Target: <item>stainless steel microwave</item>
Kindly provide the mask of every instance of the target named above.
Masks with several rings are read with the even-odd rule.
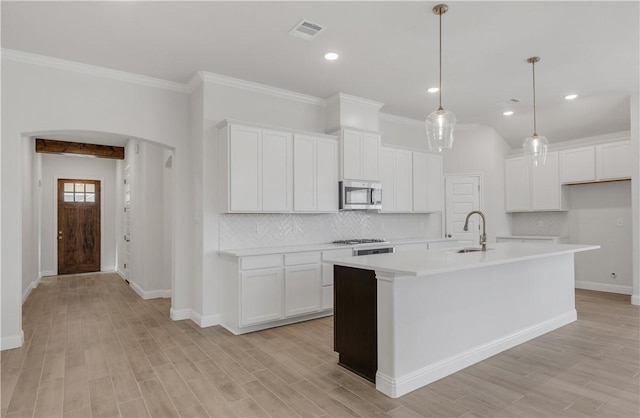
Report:
[[[339,206],[340,210],[380,210],[382,207],[382,184],[378,182],[354,180],[344,180],[339,182]]]

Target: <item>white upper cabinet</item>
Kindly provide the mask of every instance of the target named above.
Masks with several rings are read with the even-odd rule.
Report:
[[[624,141],[614,142],[577,148],[568,149],[560,151],[560,174],[561,182],[565,184],[627,179],[631,178],[631,148],[630,141],[626,140]]]
[[[235,124],[226,124],[221,130],[220,148],[221,152],[222,212],[289,212],[292,207],[292,141],[293,135],[289,133]]]
[[[596,181],[595,160],[595,146],[588,146],[579,148],[567,149],[560,152],[560,178],[562,183],[575,183]]]
[[[294,134],[294,212],[338,212],[338,143],[336,139],[324,138],[303,134]]]
[[[379,166],[380,136],[379,134],[349,129],[343,129],[341,133],[341,148],[340,157],[341,179],[364,180],[379,180]]]
[[[531,168],[531,210],[561,210],[563,205],[561,199],[561,187],[559,179],[559,157],[558,152],[549,152],[547,155],[547,160],[545,165]]]
[[[443,191],[444,180],[443,171],[443,161],[442,156],[433,154],[418,152],[412,152],[412,176],[413,198],[413,212],[437,212],[442,211],[444,206]]]
[[[338,177],[339,171],[338,138],[328,135],[291,131],[284,128],[280,130],[257,124],[226,120],[219,125],[219,138],[221,189],[221,213],[262,213],[304,212],[338,212]]]
[[[292,134],[290,133],[267,130],[262,130],[262,151],[261,155],[262,167],[261,190],[262,188],[262,210],[272,212],[283,212],[291,210],[292,196]]]
[[[413,195],[412,151],[381,147],[380,150],[380,179],[382,183],[382,212],[413,212]]]
[[[563,202],[559,177],[559,157],[558,152],[548,152],[545,166],[532,167],[525,157],[514,157],[505,159],[505,208],[507,212],[536,211],[558,211],[563,210]]]
[[[623,141],[597,145],[596,148],[596,175],[599,180],[606,180],[627,179],[631,178],[632,172],[631,145],[631,141]]]

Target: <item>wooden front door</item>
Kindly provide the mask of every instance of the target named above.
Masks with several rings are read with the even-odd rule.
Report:
[[[58,274],[73,274],[100,271],[100,194],[100,181],[90,180],[58,179]]]

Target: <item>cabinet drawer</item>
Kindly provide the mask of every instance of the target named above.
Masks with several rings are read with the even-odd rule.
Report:
[[[282,254],[274,254],[270,255],[253,256],[245,257],[240,257],[240,269],[245,270],[266,268],[281,267],[282,265]]]
[[[286,266],[308,264],[319,264],[321,261],[321,252],[305,252],[303,253],[292,253],[284,255],[284,262]]]

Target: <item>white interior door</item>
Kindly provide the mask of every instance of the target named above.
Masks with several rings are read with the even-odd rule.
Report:
[[[453,175],[455,176],[446,176],[445,182],[446,194],[446,236],[460,241],[464,241],[464,245],[470,245],[479,244],[479,226],[480,228],[479,216],[475,215],[470,219],[468,233],[463,230],[464,225],[467,214],[474,210],[480,210],[480,195],[481,181],[480,176],[469,175],[463,176]]]

